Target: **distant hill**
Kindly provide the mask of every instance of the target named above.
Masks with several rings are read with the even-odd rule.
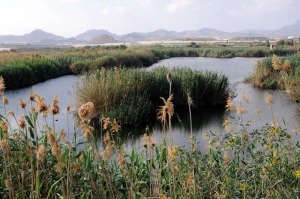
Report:
[[[207,28],[204,28],[197,30],[183,31],[179,33],[179,34],[181,38],[190,37],[190,38],[197,37],[226,37],[231,36],[231,34],[227,32],[221,31],[215,29]]]
[[[102,35],[107,35],[112,37],[116,39],[117,38],[119,37],[117,35],[110,32],[106,30],[102,29],[99,30],[93,29],[80,34],[74,38],[76,38],[82,40],[90,41],[91,40],[94,38],[98,37]]]
[[[0,36],[0,42],[5,43],[34,43],[48,41],[62,41],[67,39],[63,37],[55,35],[56,34],[49,33],[39,29],[37,29],[27,34],[25,34],[20,36],[12,35],[6,35]]]
[[[66,38],[50,33],[44,31],[39,29],[33,31],[27,34],[21,35],[0,35],[0,43],[26,43],[45,45],[70,44],[70,45],[79,43],[81,44],[90,43],[97,44],[121,42],[131,43],[135,43],[139,41],[168,40],[180,39],[183,40],[201,40],[209,38],[216,39],[221,38],[232,39],[234,40],[244,38],[261,39],[268,39],[273,38],[293,36],[300,37],[300,20],[293,24],[284,26],[277,30],[264,30],[248,29],[235,32],[229,32],[221,31],[216,29],[208,28],[204,28],[197,30],[193,30],[183,31],[179,32],[161,29],[155,31],[142,33],[143,32],[134,32],[122,35],[118,35],[110,32],[108,30],[100,29],[101,30],[92,29],[80,34],[75,37],[70,38]]]
[[[276,31],[275,30],[275,34],[283,36],[300,36],[300,20],[298,20],[298,21],[291,25],[287,25],[281,28]]]
[[[115,40],[115,38],[109,35],[105,34],[92,38],[93,39],[89,40],[89,43],[94,44],[100,44],[111,43],[115,43],[119,41]]]
[[[137,33],[133,32],[134,33],[130,33],[125,35],[120,36],[120,41],[130,43],[136,43],[138,41],[142,41],[147,39],[143,36],[142,35],[141,33]]]

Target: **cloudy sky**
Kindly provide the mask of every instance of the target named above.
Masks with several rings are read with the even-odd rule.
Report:
[[[229,32],[247,29],[277,29],[285,25],[292,24],[300,19],[300,0],[0,0],[0,35],[7,34],[14,34],[19,35],[28,33],[35,29],[42,29],[49,32],[67,37],[75,36],[89,29],[106,29],[117,34],[126,34],[134,31],[139,32],[153,31],[162,28],[168,30],[182,31],[183,30],[196,30],[204,27],[213,28]]]

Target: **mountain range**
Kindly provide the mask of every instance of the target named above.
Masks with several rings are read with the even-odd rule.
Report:
[[[125,42],[128,43],[135,43],[138,41],[165,40],[173,40],[177,39],[188,40],[209,38],[213,39],[220,39],[224,38],[229,39],[244,37],[265,37],[270,39],[279,38],[286,38],[290,36],[300,37],[300,20],[293,24],[284,26],[277,30],[261,30],[251,29],[243,30],[235,32],[227,32],[214,29],[210,28],[204,28],[197,30],[190,30],[178,32],[161,29],[151,32],[142,33],[140,32],[134,32],[123,35],[119,35],[115,34],[103,29],[97,30],[95,29],[89,30],[76,36],[77,37],[67,38],[50,33],[44,31],[40,29],[37,29],[27,34],[21,35],[0,35],[0,44],[12,44],[10,43],[19,44],[42,44],[46,45],[69,44],[76,44],[85,43],[92,44],[115,43]]]

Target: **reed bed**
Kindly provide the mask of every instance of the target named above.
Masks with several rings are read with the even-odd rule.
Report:
[[[16,50],[8,52],[0,52],[0,73],[6,80],[6,85],[8,89],[15,89],[25,87],[52,78],[70,74],[80,74],[99,69],[103,67],[110,68],[119,67],[119,66],[132,68],[139,67],[147,67],[160,60],[173,57],[214,57],[219,58],[242,57],[263,57],[272,55],[274,52],[278,55],[290,55],[295,53],[299,50],[295,47],[290,47],[286,46],[277,48],[272,51],[266,46],[248,46],[204,45],[193,47],[186,46],[178,47],[166,47],[158,45],[148,46],[129,46],[122,45],[118,46],[103,47],[63,48],[55,48],[35,50]],[[17,77],[22,75],[22,79]]]
[[[190,135],[190,146],[185,147],[175,146],[172,140],[172,121],[176,108],[173,103],[176,99],[176,94],[171,94],[161,100],[160,106],[157,112],[157,119],[162,122],[164,139],[158,141],[146,130],[140,148],[133,148],[127,151],[121,142],[118,134],[121,126],[113,119],[102,117],[100,131],[104,135],[100,141],[96,139],[96,126],[92,125],[91,119],[96,116],[95,111],[96,105],[92,102],[87,102],[81,105],[78,110],[78,128],[82,130],[82,134],[78,137],[74,136],[70,141],[65,136],[76,132],[56,131],[55,125],[50,122],[60,113],[59,100],[56,96],[51,105],[45,104],[42,96],[33,93],[28,100],[20,100],[20,108],[24,110],[24,115],[20,118],[16,118],[12,112],[6,112],[0,119],[0,194],[2,198],[93,198],[295,198],[299,197],[300,169],[300,152],[299,143],[295,143],[291,138],[291,134],[281,127],[274,121],[254,131],[249,131],[249,124],[240,119],[244,113],[242,105],[250,102],[245,95],[238,106],[228,97],[226,106],[228,110],[236,112],[236,118],[227,118],[224,122],[224,132],[203,134],[203,139],[207,140],[207,149],[199,148],[191,130]],[[0,93],[3,100],[3,109],[8,102],[5,98],[3,77],[0,77]],[[186,95],[186,103],[191,114],[193,102],[192,96]],[[271,95],[265,95],[265,102],[272,112],[272,99]],[[12,126],[11,120],[16,120],[19,126]],[[174,80],[168,76],[169,87]],[[43,124],[37,122],[40,117],[44,120]],[[80,147],[83,140],[85,145]]]
[[[251,80],[255,86],[264,89],[273,89],[278,88],[284,90],[292,100],[296,101],[300,101],[300,53],[293,55],[289,56],[281,57],[275,55],[271,58],[265,58],[257,63],[255,70],[251,78]]]
[[[100,115],[104,115],[111,118],[116,118],[122,125],[127,124],[131,125],[140,123],[142,121],[146,121],[150,114],[154,112],[156,108],[161,102],[159,98],[162,97],[167,98],[171,92],[177,97],[174,100],[174,105],[180,107],[187,106],[186,100],[186,96],[189,95],[193,98],[194,106],[206,106],[223,105],[229,93],[228,78],[221,74],[207,71],[205,72],[188,69],[168,69],[163,67],[149,71],[144,70],[120,68],[110,69],[103,68],[93,73],[83,76],[83,82],[74,89],[77,97],[78,106],[89,101],[93,102],[95,106],[96,114]],[[170,88],[170,81],[172,83]]]

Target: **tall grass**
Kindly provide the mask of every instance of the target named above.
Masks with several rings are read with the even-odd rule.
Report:
[[[211,72],[202,72],[189,69],[175,69],[169,70],[166,68],[160,68],[149,71],[133,69],[119,68],[113,70],[103,68],[95,72],[84,76],[82,84],[76,87],[76,94],[78,103],[80,104],[91,101],[95,104],[97,114],[106,116],[111,118],[115,118],[123,124],[135,124],[147,119],[147,118],[160,103],[159,97],[166,97],[172,92],[175,97],[174,102],[175,106],[187,106],[186,99],[187,93],[193,98],[194,106],[217,105],[222,105],[227,97],[229,90],[227,77],[223,75]],[[169,93],[169,82],[165,79],[168,73],[172,81],[172,89]]]
[[[96,138],[95,130],[91,123],[91,118],[95,116],[95,105],[91,102],[84,103],[78,110],[78,126],[82,131],[82,136],[74,140],[65,140],[66,131],[57,132],[51,122],[60,111],[57,98],[54,98],[52,105],[48,108],[40,95],[32,94],[29,103],[20,102],[20,106],[24,111],[23,117],[17,119],[11,111],[9,116],[2,115],[0,119],[0,194],[2,198],[121,198],[295,198],[299,197],[300,169],[300,148],[298,143],[293,142],[289,133],[274,121],[253,131],[248,130],[249,124],[240,119],[244,113],[241,106],[248,102],[245,97],[237,108],[229,98],[227,107],[237,112],[237,119],[229,118],[224,121],[224,132],[206,134],[202,137],[208,141],[206,149],[198,148],[196,139],[191,132],[191,147],[174,146],[172,142],[172,117],[176,111],[173,102],[176,98],[168,95],[159,108],[158,117],[170,137],[166,137],[158,143],[146,130],[140,149],[133,148],[128,151],[120,141],[118,134],[120,127],[115,120],[103,117],[101,121],[102,145]],[[0,78],[0,95],[4,98],[4,81]],[[265,101],[272,111],[272,97],[267,95]],[[192,105],[192,99],[187,95],[186,104]],[[44,126],[37,123],[38,118],[43,118]],[[18,120],[18,126],[12,126],[11,120]],[[86,142],[84,147],[79,147],[82,141]],[[7,101],[3,100],[4,108]]]
[[[260,88],[267,89],[273,88],[278,88],[286,91],[290,98],[296,101],[300,100],[300,53],[294,55],[283,57],[279,57],[275,55],[271,58],[266,58],[256,64],[255,70],[251,78],[254,85]]]
[[[68,74],[80,74],[99,69],[103,67],[108,68],[119,67],[119,66],[132,68],[139,67],[146,67],[151,65],[159,60],[174,57],[198,57],[196,56],[207,57],[225,58],[236,57],[263,57],[271,55],[275,53],[278,55],[290,55],[296,53],[298,49],[295,47],[288,47],[286,46],[277,48],[272,51],[267,47],[259,46],[231,46],[209,45],[203,45],[195,47],[181,46],[183,47],[166,47],[158,45],[150,46],[131,46],[127,47],[122,45],[114,47],[100,47],[69,48],[61,49],[57,48],[34,50],[18,50],[14,52],[0,52],[0,74],[7,80],[7,89],[14,89],[24,87],[30,85],[56,77]],[[24,76],[23,80],[14,81],[17,77],[16,74]]]

